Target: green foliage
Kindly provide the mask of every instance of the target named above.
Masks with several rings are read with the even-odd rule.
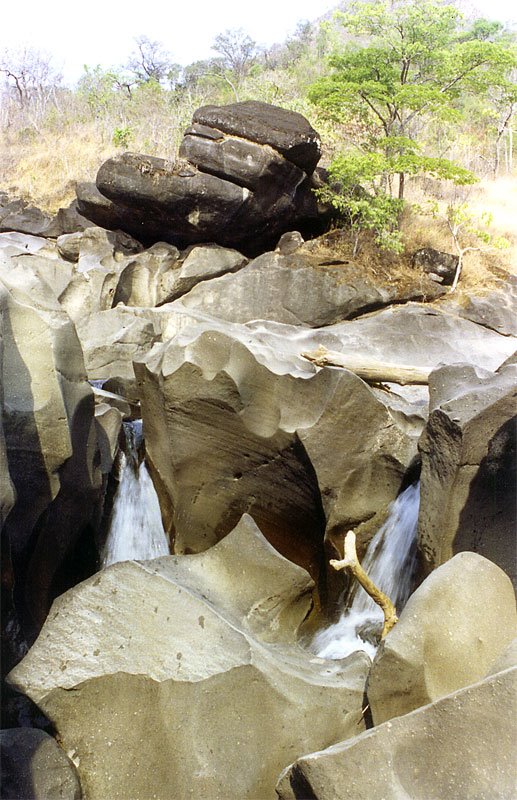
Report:
[[[127,149],[129,146],[130,141],[133,135],[130,127],[126,125],[127,126],[118,127],[114,129],[112,137],[112,141],[115,146]]]
[[[460,94],[471,93],[478,97],[508,84],[511,70],[517,62],[510,44],[497,38],[500,27],[480,20],[470,31],[460,31],[461,15],[455,7],[430,0],[419,2],[402,0],[395,3],[356,3],[350,12],[340,17],[348,32],[357,38],[329,59],[331,73],[315,83],[309,93],[310,99],[335,121],[354,120],[361,125],[363,140],[357,144],[364,149],[383,153],[386,158],[386,174],[412,175],[425,173],[462,182],[470,180],[467,173],[443,158],[433,158],[412,147],[411,143],[421,137],[422,123],[429,119],[446,123],[457,122],[461,117],[461,107],[456,103]],[[403,198],[403,179],[399,185],[399,196]]]

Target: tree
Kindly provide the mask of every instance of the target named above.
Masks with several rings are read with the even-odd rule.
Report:
[[[170,83],[175,84],[179,77],[181,69],[179,65],[174,63],[172,56],[164,47],[162,43],[144,36],[135,37],[136,49],[132,54],[126,66],[135,77],[137,82],[142,83],[153,81],[160,83],[167,79]]]
[[[238,83],[247,75],[257,56],[257,44],[241,29],[235,29],[231,30],[227,30],[216,37],[212,46],[213,50],[221,55],[220,67],[224,70],[230,72]]]
[[[33,48],[26,47],[16,51],[5,50],[0,57],[0,74],[4,77],[8,99],[14,100],[18,109],[30,124],[37,129],[42,118],[46,112],[50,103],[56,104],[58,100],[57,94],[62,80],[61,75],[53,68],[51,56]]]
[[[507,41],[497,39],[498,27],[484,21],[477,21],[470,30],[461,29],[461,14],[454,6],[441,4],[435,0],[399,0],[395,2],[361,2],[354,5],[351,12],[341,15],[342,22],[349,33],[357,38],[330,59],[331,73],[315,83],[310,92],[310,99],[337,121],[352,119],[359,123],[364,138],[355,146],[370,162],[369,171],[376,170],[383,183],[383,190],[391,196],[393,191],[392,178],[398,175],[398,199],[404,198],[406,176],[425,173],[463,183],[474,180],[473,176],[447,159],[428,155],[422,146],[421,130],[430,118],[443,124],[460,119],[457,100],[463,92],[484,95],[495,86],[508,86],[510,73],[516,62],[515,52]]]

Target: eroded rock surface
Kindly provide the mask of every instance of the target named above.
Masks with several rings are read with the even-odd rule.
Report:
[[[492,559],[516,581],[515,537],[517,501],[516,497],[517,473],[516,453],[517,365],[506,365],[495,373],[465,365],[455,365],[436,370],[430,377],[431,414],[419,446],[422,459],[422,503],[419,524],[419,544],[427,569],[432,569],[461,550],[472,550]]]
[[[516,701],[517,695],[517,668],[513,667],[444,697],[411,713],[381,725],[351,740],[300,758],[283,774],[277,786],[279,800],[370,800],[381,797],[385,800],[442,800],[448,798],[487,800],[506,800],[514,796],[515,782],[514,758]]]
[[[367,692],[374,724],[379,724],[425,705],[453,691],[481,679],[514,638],[517,631],[517,620],[514,591],[507,575],[493,563],[475,553],[465,552],[459,554],[433,572],[410,597],[397,624],[381,645],[373,664],[368,681]]]
[[[52,737],[40,730],[28,728],[18,728],[0,731],[0,747],[2,770],[2,800],[81,800],[82,794],[78,776],[74,765]]]
[[[146,563],[127,562],[112,566],[59,598],[35,646],[8,679],[37,702],[56,726],[65,749],[74,753],[85,794],[92,800],[147,800],[151,795],[160,800],[194,795],[204,800],[225,800],[230,796],[260,800],[273,797],[277,774],[298,754],[356,734],[361,728],[361,703],[369,660],[362,655],[334,665],[308,657],[294,642],[296,631],[309,609],[312,582],[306,572],[281,558],[266,542],[251,519],[246,516],[225,540],[202,555],[164,558]]]

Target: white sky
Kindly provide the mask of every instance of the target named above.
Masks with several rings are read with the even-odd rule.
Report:
[[[338,0],[87,0],[83,3],[65,0],[25,0],[18,6],[17,0],[3,0],[0,15],[0,50],[29,45],[51,54],[54,66],[62,72],[67,83],[73,83],[82,73],[83,65],[108,67],[124,64],[134,47],[134,38],[141,34],[160,41],[172,54],[175,61],[185,65],[196,60],[213,56],[211,45],[216,35],[228,29],[243,28],[258,44],[267,45],[282,41],[295,30],[298,21],[316,19],[337,5]],[[508,21],[516,19],[515,0],[470,0],[485,17]]]

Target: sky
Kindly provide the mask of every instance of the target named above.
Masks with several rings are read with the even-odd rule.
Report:
[[[140,35],[162,42],[177,63],[185,65],[197,60],[214,56],[211,45],[218,34],[228,29],[242,29],[260,45],[268,46],[283,41],[294,32],[299,21],[317,19],[337,5],[338,0],[89,0],[85,3],[73,3],[69,0],[24,0],[21,6],[5,0],[2,4],[0,31],[0,53],[7,48],[15,49],[28,45],[51,55],[54,67],[62,73],[67,84],[71,85],[81,76],[83,65],[109,67],[125,64],[134,46],[134,38]],[[515,0],[470,0],[483,16],[508,21],[516,20]]]

